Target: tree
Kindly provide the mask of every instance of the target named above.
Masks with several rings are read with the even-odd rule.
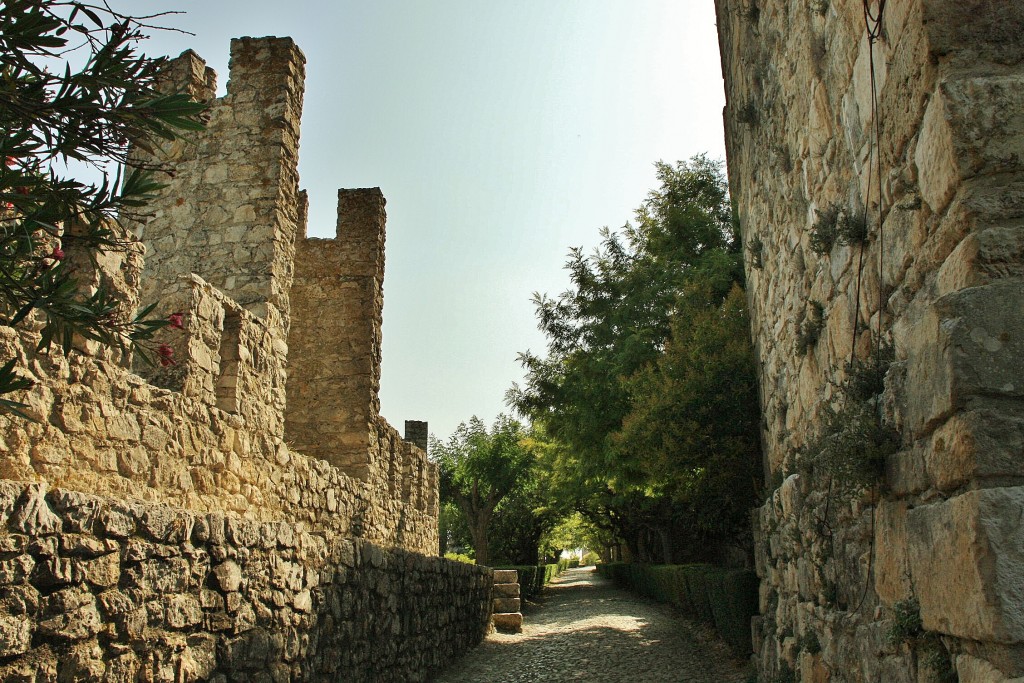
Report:
[[[490,429],[475,415],[468,423],[462,423],[445,443],[431,436],[429,452],[439,465],[441,501],[452,500],[457,504],[467,521],[477,563],[487,565],[490,561],[489,544],[489,529],[496,508],[527,476],[534,463],[534,456],[526,440],[527,432],[519,422],[500,414]]]
[[[672,560],[676,536],[687,536],[697,514],[707,514],[708,497],[693,496],[717,476],[730,481],[728,474],[713,470],[723,447],[758,462],[757,448],[737,447],[727,439],[703,439],[702,447],[676,452],[685,442],[681,434],[701,419],[715,422],[708,435],[729,434],[728,428],[717,423],[732,420],[732,414],[690,413],[691,408],[716,401],[715,375],[702,384],[694,373],[684,378],[673,375],[690,345],[717,330],[740,339],[739,353],[752,369],[752,354],[745,329],[745,310],[732,305],[725,313],[730,325],[717,324],[732,290],[743,285],[741,242],[733,227],[727,187],[719,165],[700,155],[684,163],[656,165],[660,187],[650,193],[636,213],[636,221],[617,233],[603,229],[601,245],[590,257],[573,248],[568,265],[572,287],[556,298],[534,294],[539,324],[548,339],[547,355],[519,354],[527,373],[525,385],[509,393],[510,404],[564,445],[553,465],[562,472],[553,479],[574,500],[574,507],[599,528],[617,533],[636,557]],[[664,425],[673,437],[659,441],[659,417],[682,420],[679,425]],[[749,409],[757,410],[756,394],[745,393],[740,400]],[[743,388],[753,387],[752,374],[744,374]]]
[[[149,348],[154,331],[167,324],[180,324],[180,317],[164,320],[148,319],[152,306],[139,312],[130,311],[102,286],[94,291],[81,287],[70,261],[87,262],[103,251],[127,251],[136,240],[118,219],[141,210],[159,186],[150,179],[149,169],[126,170],[131,145],[149,149],[160,139],[173,139],[185,131],[200,128],[204,105],[191,101],[187,95],[159,93],[157,86],[165,58],[149,58],[135,50],[151,17],[134,17],[114,12],[105,5],[49,0],[4,0],[0,8],[0,153],[5,163],[0,164],[0,325],[15,328],[38,323],[38,349],[43,352],[55,343],[69,353],[76,337],[125,350],[136,350],[146,359],[153,350],[164,364],[172,361],[169,347]],[[0,360],[0,396],[30,384],[17,376],[15,359]],[[68,177],[68,161],[91,167],[101,180],[91,184]],[[17,412],[19,403],[0,397],[0,409]]]
[[[760,416],[755,368],[744,292],[736,285],[719,307],[699,308],[675,318],[666,348],[655,364],[645,367],[629,380],[633,406],[614,440],[618,447],[644,463],[645,470],[655,478],[665,482],[674,506],[680,507],[693,543],[702,544],[715,539],[738,542],[748,541],[748,510],[756,496],[760,474]]]

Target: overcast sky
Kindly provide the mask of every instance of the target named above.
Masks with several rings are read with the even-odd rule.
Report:
[[[488,422],[504,410],[503,392],[522,378],[516,352],[545,349],[530,297],[534,291],[558,294],[569,284],[563,267],[569,246],[595,247],[601,226],[621,227],[656,182],[652,162],[685,159],[702,152],[724,159],[721,115],[724,99],[712,0],[337,0],[333,1],[137,0],[127,5],[136,13],[172,8],[186,13],[163,21],[196,35],[159,32],[143,47],[148,54],[176,54],[194,48],[218,73],[221,93],[226,83],[229,39],[240,36],[291,36],[305,53],[307,73],[299,172],[310,199],[310,234],[334,236],[336,190],[340,187],[381,187],[387,199],[388,222],[383,343],[382,413],[400,432],[405,419],[426,420],[441,439],[474,414]]]

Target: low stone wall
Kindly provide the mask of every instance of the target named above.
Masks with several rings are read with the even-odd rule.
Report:
[[[196,513],[157,504],[124,501],[32,484],[0,481],[0,681],[287,681],[291,680],[420,681],[485,637],[490,619],[492,570],[379,546],[324,530],[311,534],[300,524],[249,520],[220,512]]]

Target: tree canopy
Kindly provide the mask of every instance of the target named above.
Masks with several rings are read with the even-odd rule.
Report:
[[[462,423],[445,442],[431,436],[429,444],[429,453],[439,465],[440,495],[442,501],[453,501],[464,515],[472,541],[476,562],[487,565],[490,561],[490,526],[496,508],[521,484],[526,481],[536,460],[529,443],[527,430],[518,421],[500,414],[490,429],[475,415],[468,423]]]
[[[558,297],[534,294],[539,326],[548,339],[547,355],[519,354],[526,373],[525,385],[509,392],[509,403],[544,429],[560,446],[552,463],[552,489],[597,526],[615,532],[638,555],[646,541],[647,554],[671,561],[674,546],[740,542],[746,508],[752,505],[760,459],[755,375],[744,301],[741,242],[733,225],[727,188],[719,164],[699,155],[684,163],[656,165],[660,187],[650,192],[636,213],[636,220],[618,232],[603,229],[599,248],[589,255],[572,248],[566,265],[572,286]]]

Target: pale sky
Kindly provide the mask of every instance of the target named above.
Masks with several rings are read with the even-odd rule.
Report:
[[[595,247],[601,226],[622,227],[656,182],[653,162],[683,160],[699,153],[725,158],[721,116],[724,98],[712,0],[337,0],[333,1],[139,0],[126,4],[134,14],[172,7],[186,13],[163,21],[196,34],[156,33],[143,49],[154,56],[194,49],[217,71],[221,93],[226,83],[229,40],[241,36],[291,36],[306,55],[306,93],[301,129],[300,184],[310,195],[310,235],[334,236],[336,189],[380,186],[387,199],[388,216],[383,343],[382,413],[400,432],[406,419],[427,420],[432,433],[443,439],[474,414],[489,422],[506,408],[504,391],[523,378],[516,352],[545,350],[530,298],[534,291],[558,294],[569,284],[563,266],[570,246]]]

